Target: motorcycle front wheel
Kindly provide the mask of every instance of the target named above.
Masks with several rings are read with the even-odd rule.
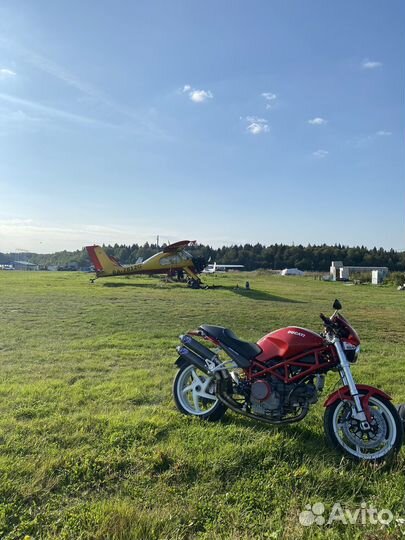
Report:
[[[217,421],[221,419],[225,413],[227,407],[215,396],[215,385],[214,378],[207,375],[191,364],[187,363],[182,365],[177,373],[173,383],[173,394],[175,403],[179,411],[186,415],[198,416],[199,418],[210,421]]]
[[[375,395],[370,397],[369,402],[372,419],[369,430],[361,430],[360,422],[353,417],[354,409],[353,401],[339,400],[326,409],[324,417],[324,427],[327,438],[331,445],[352,459],[359,461],[370,461],[379,462],[390,458],[401,449],[403,438],[403,428],[398,412],[390,401],[380,396]]]

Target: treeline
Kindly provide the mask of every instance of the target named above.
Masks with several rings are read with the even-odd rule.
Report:
[[[282,269],[288,267],[296,267],[302,270],[328,272],[332,260],[343,261],[344,265],[363,266],[386,266],[392,271],[405,271],[405,252],[400,252],[393,250],[388,251],[381,248],[351,247],[340,245],[329,246],[325,245],[292,245],[277,244],[266,246],[259,243],[254,245],[248,244],[242,245],[224,246],[220,248],[214,248],[204,245],[197,245],[187,250],[194,255],[203,257],[207,261],[225,264],[243,264],[247,270],[264,269]],[[24,254],[24,260],[42,265],[57,265],[63,267],[74,263],[81,267],[87,267],[91,264],[85,249],[72,252],[64,251],[51,254]],[[163,249],[155,244],[145,244],[103,246],[109,254],[114,256],[123,264],[135,263],[140,257],[144,260]],[[7,264],[15,260],[15,255],[0,253],[0,264]]]

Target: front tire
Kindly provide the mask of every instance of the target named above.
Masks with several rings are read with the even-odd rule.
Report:
[[[218,398],[215,394],[215,385],[214,378],[207,375],[191,364],[187,362],[182,365],[177,373],[173,383],[173,395],[176,406],[181,413],[187,415],[196,416],[204,420],[211,421],[219,421],[225,413],[226,407]]]
[[[390,458],[400,450],[404,436],[402,423],[397,411],[390,401],[378,395],[372,395],[369,400],[372,417],[371,430],[367,432],[361,429],[358,421],[352,417],[353,402],[345,400],[339,400],[326,409],[324,416],[324,425],[325,433],[329,442],[332,446],[352,459],[359,461],[370,461],[379,462]]]

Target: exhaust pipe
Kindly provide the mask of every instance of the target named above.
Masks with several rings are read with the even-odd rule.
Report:
[[[190,362],[195,366],[208,375],[212,375],[204,360],[199,356],[189,349],[183,346],[177,346],[176,349],[180,356]]]
[[[194,352],[199,356],[205,359],[213,360],[216,355],[213,351],[201,344],[189,335],[180,335],[179,338],[182,343],[189,349]]]

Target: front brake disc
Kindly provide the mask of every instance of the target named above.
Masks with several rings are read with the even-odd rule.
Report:
[[[360,421],[352,417],[344,421],[342,425],[342,430],[346,437],[352,444],[360,446],[363,448],[372,449],[378,447],[385,438],[387,433],[387,425],[380,411],[372,409],[372,419],[370,423],[370,430],[363,430],[360,426]]]

